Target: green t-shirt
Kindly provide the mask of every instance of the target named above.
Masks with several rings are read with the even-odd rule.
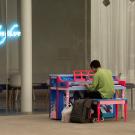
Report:
[[[94,79],[91,86],[87,89],[92,90],[97,90],[102,94],[100,95],[104,98],[112,98],[114,94],[114,84],[112,76],[112,72],[110,70],[106,69],[98,68],[98,69],[94,76]]]

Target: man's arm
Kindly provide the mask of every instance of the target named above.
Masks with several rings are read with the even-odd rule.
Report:
[[[93,84],[88,85],[90,84],[86,84],[84,85],[88,90],[93,91],[97,88],[98,83],[98,79],[99,80],[97,75],[95,73],[94,79],[92,83]]]

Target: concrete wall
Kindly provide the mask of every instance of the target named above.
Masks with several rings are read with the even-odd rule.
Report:
[[[33,75],[34,81],[45,81],[50,73],[72,73],[72,70],[77,69],[83,69],[84,67],[85,55],[85,1],[83,0],[33,0]]]

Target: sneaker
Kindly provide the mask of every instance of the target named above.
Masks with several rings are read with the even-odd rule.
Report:
[[[93,119],[93,122],[97,122],[98,120],[97,116],[96,118],[95,116]],[[103,116],[102,118],[101,116],[100,121],[103,122],[104,120]]]
[[[103,122],[104,121],[104,117],[101,117],[100,120],[101,121]]]

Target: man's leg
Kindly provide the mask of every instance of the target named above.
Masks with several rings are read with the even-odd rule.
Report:
[[[102,97],[99,91],[91,91],[87,93],[87,97],[90,99],[102,99]],[[93,104],[95,103],[92,104],[92,108],[94,111],[94,117],[97,118],[97,103]],[[102,112],[100,110],[100,116],[102,119]]]

